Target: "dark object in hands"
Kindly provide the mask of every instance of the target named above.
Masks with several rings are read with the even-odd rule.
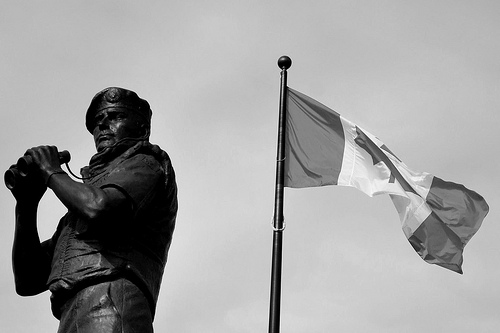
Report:
[[[31,156],[23,156],[18,160],[16,165],[12,167],[5,172],[4,177],[5,184],[10,191],[16,186],[16,180],[20,177],[26,177],[30,171],[33,162]],[[59,158],[60,164],[68,163],[71,158],[69,151],[65,150],[60,152],[59,153]]]

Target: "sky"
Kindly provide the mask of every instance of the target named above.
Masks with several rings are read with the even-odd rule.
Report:
[[[0,119],[1,165],[5,170],[29,148],[40,145],[53,145],[71,152],[73,172],[86,165],[96,149],[84,126],[84,114],[93,96],[109,85],[132,89],[151,104],[153,113],[151,141],[168,151],[176,171],[179,193],[179,214],[154,321],[155,332],[208,333],[252,333],[268,331],[273,216],[280,77],[277,59],[287,54],[294,62],[288,72],[288,85],[326,105],[378,137],[412,169],[427,172],[477,191],[488,201],[491,211],[465,249],[462,275],[422,261],[403,235],[397,212],[388,196],[369,197],[354,188],[333,187],[285,190],[285,221],[280,329],[286,333],[355,332],[497,332],[500,322],[500,266],[499,181],[500,157],[498,151],[500,116],[500,3],[496,1],[430,0],[256,1],[133,1],[129,0],[61,1],[0,1]],[[49,292],[32,297],[21,297],[15,294],[11,261],[15,201],[5,186],[0,192],[0,327],[3,332],[57,332],[58,322],[50,312]],[[41,239],[49,238],[66,209],[49,190],[39,206],[38,226]]]

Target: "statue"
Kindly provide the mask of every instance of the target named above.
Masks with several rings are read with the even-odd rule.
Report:
[[[83,182],[75,181],[64,172],[60,164],[69,158],[53,146],[42,146],[28,149],[17,165],[13,165],[5,175],[6,183],[16,200],[15,216],[16,220],[13,250],[13,267],[16,291],[21,296],[31,296],[49,290],[51,294],[51,305],[54,316],[60,320],[58,333],[152,332],[157,299],[175,224],[177,209],[177,190],[174,172],[168,154],[149,141],[151,117],[152,113],[148,102],[138,97],[136,93],[122,88],[111,87],[99,92],[92,100],[86,114],[86,127],[93,136],[97,152],[91,159],[89,165],[81,170]],[[61,219],[52,238],[40,243],[37,228],[37,206],[48,187],[69,210]]]

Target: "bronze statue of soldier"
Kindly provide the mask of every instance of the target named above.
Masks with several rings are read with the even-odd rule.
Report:
[[[13,253],[13,268],[17,294],[24,296],[36,295],[48,289],[51,293],[51,305],[54,316],[60,320],[58,333],[152,332],[157,299],[175,224],[177,209],[177,190],[174,171],[167,153],[149,141],[151,117],[152,113],[149,104],[132,91],[112,86],[101,91],[93,98],[86,114],[86,127],[93,136],[97,152],[91,159],[88,167],[81,168],[83,183],[72,179],[61,169],[61,156],[55,146],[41,146],[28,149],[24,156],[30,160],[29,172],[20,173],[15,164],[9,171],[13,182],[9,187],[16,200],[15,216],[16,220]],[[40,241],[37,229],[37,206],[48,187],[52,190],[68,211],[61,219],[53,236],[44,242]]]

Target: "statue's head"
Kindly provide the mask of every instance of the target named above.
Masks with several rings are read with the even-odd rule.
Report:
[[[143,139],[147,140],[149,137],[152,112],[148,102],[138,97],[136,93],[126,89],[114,87],[110,87],[103,90],[95,95],[86,113],[86,126],[89,132],[93,134],[97,150],[100,151],[105,148],[113,145],[125,138]]]

